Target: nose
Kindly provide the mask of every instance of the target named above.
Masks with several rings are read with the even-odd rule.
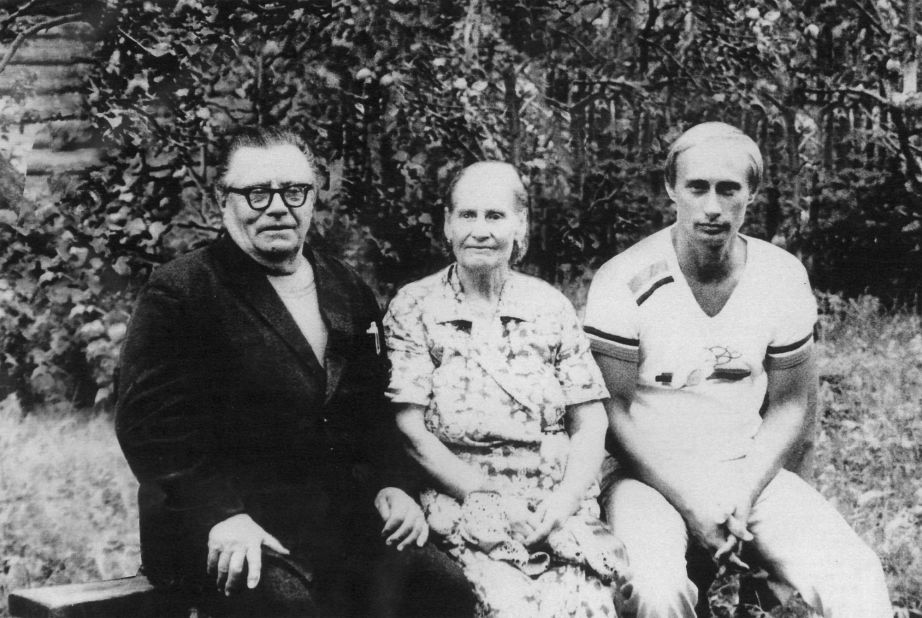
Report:
[[[485,217],[478,216],[472,224],[471,231],[472,236],[480,238],[490,236],[490,231]]]
[[[289,213],[289,209],[282,199],[281,193],[276,192],[271,195],[269,204],[264,212],[277,216],[282,216]]]
[[[704,203],[704,214],[710,218],[715,218],[722,213],[722,207],[718,196],[715,190],[711,189],[705,198]]]

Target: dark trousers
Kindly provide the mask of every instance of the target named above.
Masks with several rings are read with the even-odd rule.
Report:
[[[370,556],[351,556],[331,568],[317,568],[309,566],[303,561],[264,550],[260,583],[255,590],[244,589],[228,597],[215,589],[208,588],[191,600],[191,604],[208,618],[300,618],[311,617],[336,618],[421,618],[435,616],[450,618],[469,618],[473,615],[475,599],[461,569],[441,552],[428,543],[424,548],[412,548],[399,552],[393,549]]]

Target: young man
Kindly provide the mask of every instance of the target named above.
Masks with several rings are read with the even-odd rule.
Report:
[[[627,547],[634,577],[620,592],[627,600],[626,612],[645,617],[694,616],[698,592],[687,576],[685,558],[689,542],[699,543],[720,563],[743,565],[743,560],[757,560],[775,576],[793,586],[818,613],[839,618],[891,618],[892,612],[879,560],[817,491],[781,466],[804,437],[816,308],[805,270],[795,258],[778,248],[738,232],[762,179],[762,159],[756,144],[739,130],[723,123],[705,123],[688,130],[672,146],[666,162],[666,189],[676,208],[676,224],[647,238],[606,263],[597,274],[589,291],[585,327],[612,397],[606,407],[617,450],[603,482],[603,506],[614,531]],[[764,419],[759,410],[767,393]]]

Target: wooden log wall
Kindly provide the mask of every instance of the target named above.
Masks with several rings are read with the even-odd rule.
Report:
[[[20,174],[25,174],[24,195],[28,201],[44,203],[55,199],[62,177],[94,168],[100,164],[102,153],[99,141],[93,130],[86,106],[84,80],[91,65],[95,36],[94,27],[85,23],[73,23],[56,27],[30,37],[16,51],[10,62],[0,74],[0,152]]]

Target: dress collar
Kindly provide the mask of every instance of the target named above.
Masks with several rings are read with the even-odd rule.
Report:
[[[502,287],[497,308],[497,315],[502,319],[513,319],[530,322],[535,321],[537,313],[534,303],[536,299],[530,298],[524,288],[524,275],[515,271],[511,271]],[[463,321],[474,322],[474,314],[464,301],[465,293],[457,269],[457,264],[453,263],[442,272],[441,281],[446,292],[445,296],[446,306],[437,319],[440,322]]]

